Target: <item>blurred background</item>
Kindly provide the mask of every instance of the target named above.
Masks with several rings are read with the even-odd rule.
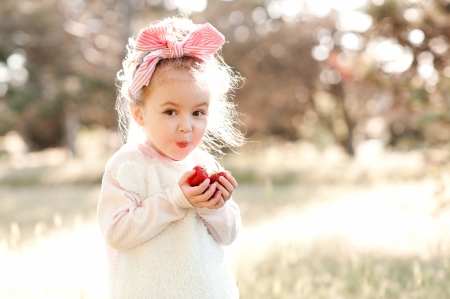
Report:
[[[102,237],[96,223],[96,208],[105,161],[121,146],[114,107],[116,95],[115,77],[121,66],[127,38],[155,20],[179,14],[189,15],[195,23],[209,22],[225,35],[227,41],[222,52],[226,62],[247,79],[234,96],[248,142],[234,154],[226,155],[221,162],[237,179],[240,185],[234,196],[241,209],[243,228],[237,241],[226,250],[235,273],[242,298],[449,298],[450,177],[449,172],[450,120],[450,0],[133,0],[2,0],[0,13],[0,298],[106,298],[108,282]]]

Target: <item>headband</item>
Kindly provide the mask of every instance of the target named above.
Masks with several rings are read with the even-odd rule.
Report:
[[[185,56],[189,56],[198,58],[204,61],[212,58],[213,54],[222,46],[225,40],[223,35],[218,31],[209,23],[205,23],[188,34],[183,40],[179,42],[174,34],[172,25],[161,25],[151,26],[141,30],[137,37],[136,46],[136,50],[146,52],[150,52],[143,60],[142,64],[138,68],[130,86],[130,91],[132,95],[138,93],[141,88],[149,84],[157,63],[162,59],[169,58],[177,58]]]

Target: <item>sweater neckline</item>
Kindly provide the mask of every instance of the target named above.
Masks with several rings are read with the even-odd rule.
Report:
[[[145,142],[141,142],[143,143],[139,143],[138,146],[139,150],[146,156],[169,162],[180,162],[169,158],[162,155],[156,151],[150,146]]]
[[[164,156],[159,153],[145,142],[142,142],[138,144],[138,146],[139,150],[146,156],[153,158],[155,158],[166,162],[170,162],[176,164],[181,164],[185,163],[186,159],[186,158],[190,157],[192,153],[189,156],[182,160],[174,160],[165,156]]]

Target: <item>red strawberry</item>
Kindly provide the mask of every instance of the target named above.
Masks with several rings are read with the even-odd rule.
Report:
[[[226,177],[227,173],[223,171],[224,172],[221,172],[215,173],[210,176],[209,175],[210,180],[210,184],[213,184],[215,182],[219,182],[219,179],[221,176]]]
[[[203,167],[199,166],[195,166],[194,168],[195,172],[192,176],[188,178],[188,181],[189,185],[193,187],[196,186],[200,185],[204,180],[208,178],[208,175]]]

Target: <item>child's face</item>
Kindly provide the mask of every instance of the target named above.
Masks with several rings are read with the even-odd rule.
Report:
[[[151,91],[144,99],[144,104],[140,106],[132,105],[133,116],[137,123],[143,127],[147,136],[147,143],[160,154],[174,160],[182,160],[190,154],[200,143],[205,132],[207,125],[208,108],[210,103],[210,94],[208,91],[200,90],[188,74],[181,73],[176,76],[174,80],[163,80],[157,87],[153,87]]]

